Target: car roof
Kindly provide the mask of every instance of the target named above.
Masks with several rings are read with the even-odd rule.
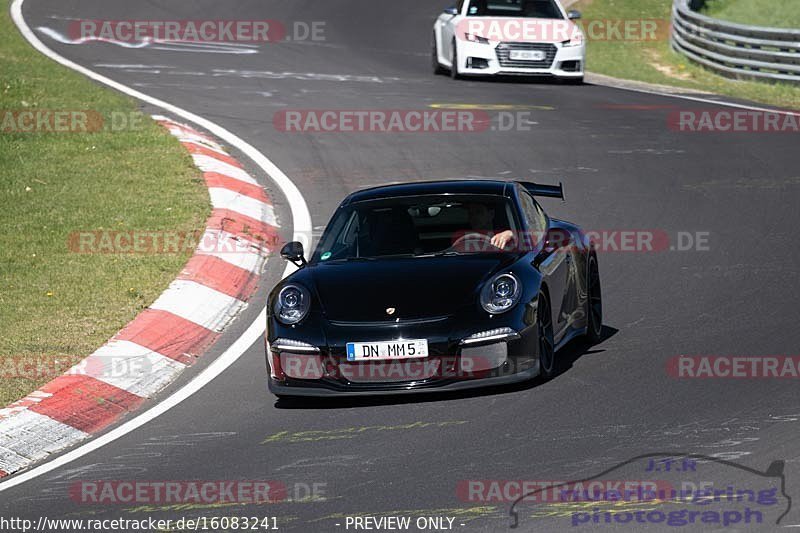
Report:
[[[466,194],[484,194],[510,197],[514,182],[498,180],[471,180],[463,179],[457,180],[416,182],[382,186],[365,189],[353,193],[344,200],[343,205],[358,202],[397,197],[425,195]]]

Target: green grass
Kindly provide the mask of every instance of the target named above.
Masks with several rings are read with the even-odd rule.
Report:
[[[744,24],[769,27],[792,28],[800,28],[800,1],[796,0],[708,0],[705,8],[704,13],[710,16],[721,19]]]
[[[147,119],[139,131],[84,133],[0,133],[0,319],[0,407],[26,394],[55,376],[42,375],[33,380],[6,376],[10,359],[59,361],[48,367],[64,369],[94,351],[157,297],[187,262],[187,255],[119,255],[75,254],[67,246],[70,233],[79,231],[112,230],[161,230],[194,231],[202,228],[211,208],[200,174],[178,142],[161,127]],[[69,110],[96,110],[106,117],[113,111],[132,112],[137,109],[133,101],[103,88],[43,57],[26,43],[10,20],[7,0],[2,0],[0,18],[0,110],[48,109]]]
[[[668,31],[660,32],[661,38],[653,41],[616,40],[610,41],[590,40],[588,44],[587,67],[588,71],[620,78],[679,87],[709,92],[786,108],[800,109],[800,86],[783,83],[778,84],[763,82],[734,80],[719,76],[695,64],[671,49],[668,38]],[[659,19],[669,24],[672,0],[583,0],[574,7],[582,11],[585,19],[637,20],[642,19]],[[800,6],[800,0],[783,0],[788,3],[795,2]],[[750,0],[738,0],[745,4]]]

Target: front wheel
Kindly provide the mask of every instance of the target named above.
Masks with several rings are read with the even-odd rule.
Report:
[[[589,258],[587,285],[587,328],[586,339],[593,344],[600,342],[602,335],[603,316],[602,295],[598,264],[597,259],[593,254]]]
[[[550,305],[546,295],[544,293],[540,293],[537,299],[538,301],[537,316],[540,375],[546,380],[553,378],[556,374],[555,349],[552,315]]]
[[[446,72],[439,62],[438,55],[438,50],[436,34],[434,31],[432,39],[432,66],[434,74],[437,75],[443,74]]]
[[[458,64],[459,58],[458,60],[457,44],[456,40],[453,40],[451,50],[452,48],[451,59],[451,66],[450,73],[453,80],[461,79],[461,74],[459,73]]]

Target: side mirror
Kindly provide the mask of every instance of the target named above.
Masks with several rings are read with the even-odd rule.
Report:
[[[576,10],[569,10],[567,14],[568,19],[573,20],[577,20],[582,18],[582,14],[580,11]]]
[[[542,252],[549,255],[562,248],[569,246],[572,241],[571,234],[565,230],[557,228],[550,228],[546,233],[543,245]]]
[[[444,9],[444,13],[448,15],[454,16],[459,14],[457,7],[452,6]]]
[[[299,267],[305,266],[307,263],[304,256],[304,248],[302,242],[290,242],[282,247],[280,254],[282,258],[293,263],[294,264]]]

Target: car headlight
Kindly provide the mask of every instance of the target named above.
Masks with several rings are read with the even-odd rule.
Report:
[[[583,45],[584,41],[584,37],[582,33],[577,32],[572,35],[570,39],[562,42],[562,47],[572,47],[579,46]]]
[[[478,35],[467,33],[465,35],[466,40],[470,42],[481,44],[490,44],[490,40],[486,38]]]
[[[274,312],[277,319],[282,323],[286,325],[293,325],[298,323],[306,317],[310,308],[310,294],[307,289],[299,285],[292,284],[282,288],[277,297],[274,306]]]
[[[519,281],[513,274],[505,273],[496,276],[488,283],[484,287],[481,292],[481,304],[484,309],[491,314],[501,314],[513,308],[519,300],[521,295],[521,285]]]

